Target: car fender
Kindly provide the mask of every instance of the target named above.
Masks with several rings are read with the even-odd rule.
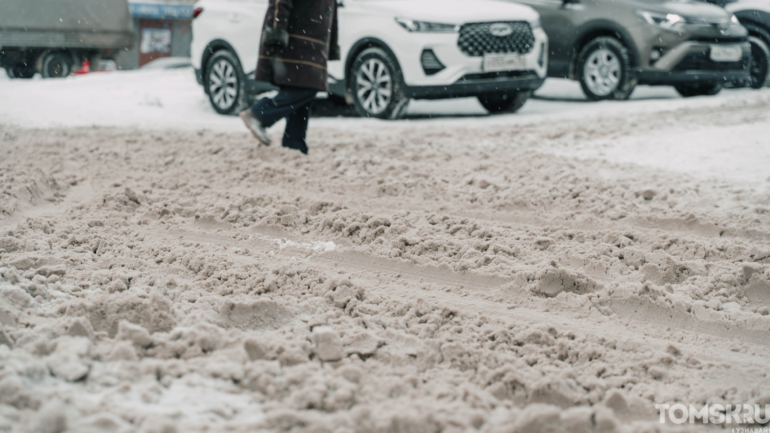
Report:
[[[346,91],[348,87],[348,79],[350,76],[350,71],[356,58],[360,52],[370,47],[377,47],[382,49],[392,57],[399,69],[399,73],[404,74],[401,70],[401,65],[395,52],[381,39],[373,37],[366,37],[359,40],[352,45],[349,50],[345,62],[345,75],[344,79]],[[336,94],[338,92],[332,92]]]
[[[228,42],[222,39],[215,39],[210,41],[204,50],[203,54],[202,63],[201,67],[205,67],[206,63],[213,53],[222,49],[226,49],[232,52],[240,63],[240,59],[234,47]]]
[[[766,20],[770,19],[770,3],[763,1],[738,1],[740,2],[728,3],[725,7],[726,10],[740,17],[740,13],[748,14],[751,16],[755,16],[755,19],[761,22],[770,23]],[[764,19],[758,19],[760,15],[764,15]]]
[[[613,36],[620,40],[626,47],[629,51],[632,67],[640,65],[640,58],[639,49],[629,31],[625,28],[610,20],[596,20],[585,23],[576,29],[577,37],[572,49],[572,58],[570,62],[570,75],[574,77],[577,59],[581,49],[591,40],[596,37],[605,36]]]
[[[203,51],[201,61],[201,67],[200,71],[201,77],[205,77],[207,64],[212,55],[217,51],[225,49],[231,52],[239,63],[241,64],[241,68],[243,69],[242,63],[234,47],[226,41],[221,39],[215,39],[210,42]],[[244,74],[248,79],[249,72],[244,70]]]
[[[748,30],[750,34],[757,34],[770,45],[770,12],[766,12],[755,10],[744,10],[735,12],[736,17],[737,17],[742,25]]]

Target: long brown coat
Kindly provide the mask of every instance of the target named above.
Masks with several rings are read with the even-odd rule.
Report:
[[[337,44],[337,0],[270,0],[263,27],[262,40],[256,74],[256,80],[270,82],[278,86],[286,86],[316,89],[320,91],[328,91],[327,61],[339,59],[339,48]]]

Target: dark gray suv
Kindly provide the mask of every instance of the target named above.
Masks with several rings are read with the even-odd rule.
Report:
[[[715,95],[725,84],[748,80],[751,54],[747,31],[734,15],[717,6],[697,1],[683,0],[514,0],[532,7],[540,13],[542,25],[550,40],[550,52],[548,76],[578,79],[587,97],[594,100],[612,99],[621,100],[628,98],[637,84],[662,85],[673,85],[682,96]]]
[[[748,31],[752,52],[751,75],[750,88],[761,88],[770,84],[770,0],[705,0],[711,3],[724,7],[728,11],[736,15],[740,22]]]

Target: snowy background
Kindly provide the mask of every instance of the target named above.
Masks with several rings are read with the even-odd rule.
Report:
[[[64,80],[43,80],[38,76],[31,81],[10,80],[0,71],[0,123],[32,128],[46,128],[76,126],[110,126],[194,130],[206,129],[224,132],[243,131],[243,126],[236,117],[221,116],[214,111],[190,69],[184,70],[156,70],[104,73],[70,77]],[[770,124],[719,125],[693,130],[687,123],[660,133],[653,130],[642,136],[624,136],[617,140],[600,140],[583,142],[578,146],[551,148],[544,146],[540,151],[584,158],[598,158],[616,162],[632,163],[705,177],[715,176],[765,187],[770,173]],[[515,125],[585,118],[590,119],[609,114],[613,115],[653,113],[696,107],[710,110],[703,115],[719,117],[720,107],[750,98],[768,100],[770,90],[725,90],[715,97],[681,98],[672,87],[638,86],[629,101],[590,102],[586,100],[577,81],[550,79],[517,114],[490,117],[475,98],[431,101],[412,101],[406,120],[393,124],[394,128],[413,126],[418,123],[447,124],[458,127],[510,124],[515,135]],[[342,126],[346,128],[366,128],[381,121],[351,117],[322,117],[313,121],[312,125]]]

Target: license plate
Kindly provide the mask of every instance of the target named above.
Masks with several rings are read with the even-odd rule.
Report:
[[[483,59],[483,68],[484,72],[510,71],[511,70],[521,70],[526,69],[526,65],[524,57],[519,54],[508,54],[504,55],[485,55]]]
[[[737,46],[712,46],[710,52],[710,60],[717,62],[733,62],[740,61],[743,55],[741,47]]]

